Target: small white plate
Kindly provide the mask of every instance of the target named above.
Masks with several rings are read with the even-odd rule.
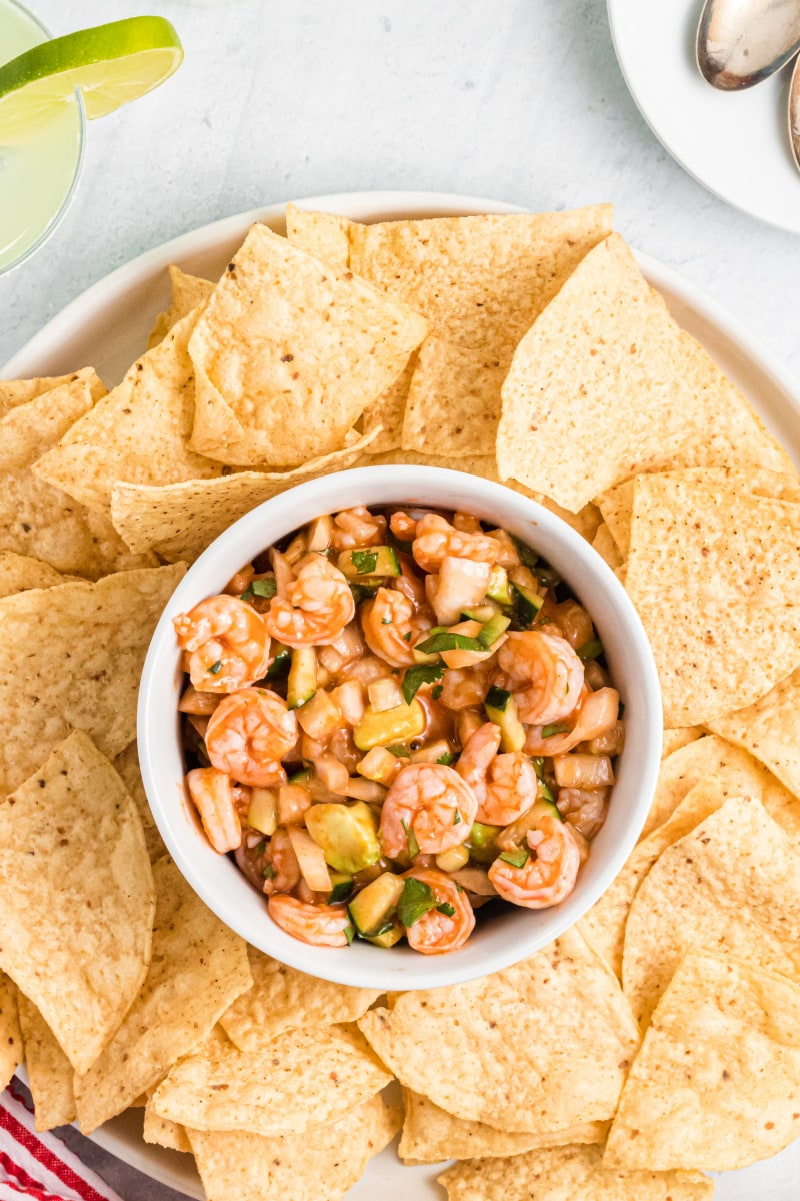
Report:
[[[728,203],[764,221],[794,233],[800,233],[800,174],[794,165],[789,144],[787,109],[791,66],[756,87],[730,94],[711,87],[702,77],[695,62],[695,38],[702,0],[663,0],[642,4],[641,0],[608,0],[608,12],[615,49],[626,83],[646,122],[673,157],[699,182]]]

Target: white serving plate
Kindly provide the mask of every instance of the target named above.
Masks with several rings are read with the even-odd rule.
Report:
[[[1,374],[8,378],[66,373],[92,363],[109,386],[115,384],[143,348],[156,314],[169,306],[170,292],[166,269],[173,261],[187,271],[213,279],[222,272],[253,220],[263,221],[283,233],[283,203],[235,215],[193,231],[141,255],[91,287],[54,318],[5,365]],[[800,387],[747,329],[696,286],[665,265],[639,253],[638,261],[647,278],[663,295],[677,321],[699,339],[746,395],[771,429],[800,465]],[[438,193],[404,192],[369,192],[318,196],[296,201],[302,207],[323,209],[363,221],[521,211],[518,207],[494,201]],[[141,1133],[142,1110],[130,1110],[95,1132],[91,1139],[139,1171],[193,1198],[204,1196],[190,1156],[144,1143]],[[800,1193],[800,1140],[772,1160],[719,1177],[715,1201],[796,1201]],[[402,1167],[391,1147],[372,1160],[360,1182],[348,1194],[348,1201],[408,1201],[440,1201],[444,1194],[434,1182],[441,1166]],[[657,9],[648,6],[648,22]],[[675,7],[675,0],[665,0],[666,7]]]
[[[703,79],[695,62],[695,35],[702,5],[699,0],[663,0],[642,5],[641,0],[607,0],[613,43],[625,81],[645,121],[672,156],[695,179],[726,202],[770,224],[800,234],[800,176],[793,162],[788,135],[788,89],[792,66],[751,89],[733,93],[716,90]]]

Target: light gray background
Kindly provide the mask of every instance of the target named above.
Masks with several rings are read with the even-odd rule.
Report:
[[[731,209],[686,176],[648,130],[627,91],[613,53],[603,0],[283,0],[220,0],[203,5],[179,0],[29,0],[53,33],[153,10],[174,20],[187,54],[178,75],[150,96],[89,128],[83,177],[68,216],[41,252],[0,281],[0,362],[6,361],[39,327],[86,287],[142,251],[193,227],[254,206],[325,192],[391,188],[457,192],[515,202],[534,209],[565,208],[608,199],[616,204],[616,226],[634,246],[679,269],[730,308],[799,376],[798,295],[800,240]],[[786,1156],[779,1162],[727,1178],[719,1192],[726,1198],[769,1195],[772,1201],[796,1197],[800,1183]],[[176,1197],[70,1133],[68,1137],[129,1201],[162,1201]]]

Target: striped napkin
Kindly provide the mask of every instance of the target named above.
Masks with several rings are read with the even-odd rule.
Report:
[[[57,1137],[49,1132],[35,1132],[32,1110],[13,1081],[0,1095],[0,1201],[18,1201],[29,1198],[33,1201],[122,1201],[118,1194],[90,1169]]]

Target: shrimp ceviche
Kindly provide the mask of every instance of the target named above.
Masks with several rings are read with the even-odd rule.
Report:
[[[357,937],[388,949],[403,939],[424,955],[460,949],[475,928],[477,910],[506,902],[533,910],[557,905],[569,896],[606,813],[625,734],[619,695],[611,684],[591,618],[554,571],[525,544],[463,512],[355,508],[318,518],[239,570],[220,595],[206,599],[174,621],[188,679],[181,698],[188,790],[212,847],[232,856],[250,883],[266,896],[269,914],[282,930],[311,945],[343,947]]]

